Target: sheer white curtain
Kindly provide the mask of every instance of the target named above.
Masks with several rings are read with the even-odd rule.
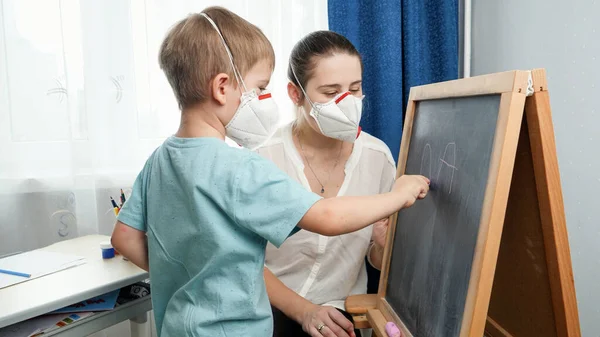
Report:
[[[317,29],[327,29],[327,2],[323,0],[254,0],[206,1],[130,0],[0,0],[0,254],[37,248],[61,240],[91,233],[109,234],[115,221],[108,196],[117,197],[120,188],[128,189],[147,157],[164,139],[176,130],[179,114],[172,92],[157,64],[158,47],[168,27],[189,13],[198,12],[210,5],[224,6],[259,26],[272,42],[275,49],[277,64],[270,87],[279,104],[284,121],[289,121],[294,114],[285,89],[287,60],[293,44],[306,34]]]

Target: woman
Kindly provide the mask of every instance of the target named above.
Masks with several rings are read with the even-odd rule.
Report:
[[[389,149],[382,141],[360,130],[359,125],[362,109],[362,59],[354,46],[344,37],[331,31],[319,31],[308,35],[295,45],[290,58],[288,95],[298,108],[297,120],[279,130],[273,138],[256,152],[273,161],[283,170],[307,188],[326,198],[342,195],[368,195],[390,191],[395,179],[395,165]],[[302,230],[290,238],[278,249],[271,245],[267,246],[265,276],[268,293],[274,312],[275,335],[283,337],[304,336],[352,336],[355,332],[349,316],[343,310],[346,296],[366,293],[367,283],[365,256],[374,267],[380,269],[388,220],[383,220],[374,225],[355,233],[329,238]]]

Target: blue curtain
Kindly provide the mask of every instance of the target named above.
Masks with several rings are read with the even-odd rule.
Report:
[[[410,87],[453,79],[458,77],[458,0],[371,0],[328,0],[329,29],[349,38],[362,55],[364,63],[363,86],[366,97],[361,125],[364,130],[381,139],[390,147],[393,155],[397,159],[402,132],[404,112]]]
[[[363,87],[365,98],[363,116],[361,123],[363,130],[383,140],[391,150],[396,160],[399,152],[404,116],[410,87],[454,79],[458,78],[458,0],[328,0],[329,29],[348,37],[361,53],[364,62]],[[369,272],[369,292],[377,292],[378,274],[373,268]]]

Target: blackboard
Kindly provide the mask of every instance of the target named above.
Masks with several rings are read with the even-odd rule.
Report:
[[[501,95],[476,96],[417,101],[415,107],[414,120],[405,170],[405,174],[423,174],[431,179],[431,189],[427,198],[416,203],[413,207],[399,212],[387,282],[386,300],[415,337],[458,336],[460,332],[478,234],[499,112]]]
[[[556,149],[545,69],[535,69],[530,71],[510,71],[415,87],[410,90],[396,175],[422,173],[432,177],[432,188],[426,199],[418,201],[414,206],[391,216],[385,246],[378,293],[349,296],[345,302],[346,311],[352,315],[356,327],[373,329],[374,336],[385,337],[387,322],[395,322],[403,336],[517,337],[542,336],[581,337]]]

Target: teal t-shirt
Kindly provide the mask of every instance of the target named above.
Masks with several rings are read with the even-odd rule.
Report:
[[[153,308],[159,336],[253,336],[260,337],[271,336],[273,327],[271,310],[263,278],[264,254],[267,241],[279,246],[298,229],[296,225],[314,203],[321,198],[308,191],[277,168],[273,163],[245,149],[232,148],[217,138],[185,138],[169,137],[150,157],[134,183],[132,193],[120,212],[118,219],[129,226],[147,233]]]

